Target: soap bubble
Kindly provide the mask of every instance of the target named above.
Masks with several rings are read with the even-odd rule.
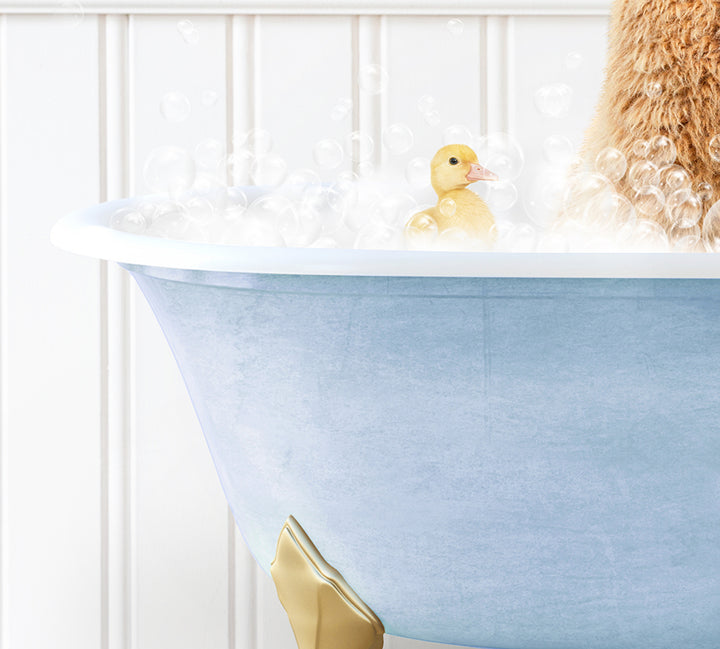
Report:
[[[637,216],[635,208],[630,200],[624,195],[613,193],[607,205],[608,211],[605,215],[610,223],[616,227],[621,227],[629,224],[631,225],[636,222]]]
[[[190,188],[193,184],[195,177],[195,164],[191,156],[182,148],[171,146],[162,146],[152,150],[147,158],[143,168],[143,177],[146,184],[152,191],[161,192],[168,192],[172,197]]]
[[[284,187],[291,189],[296,188],[305,192],[305,190],[317,190],[322,189],[318,187],[322,181],[319,175],[311,169],[297,169],[288,175],[284,183]],[[306,196],[303,192],[302,197]]]
[[[158,203],[152,200],[143,200],[136,204],[134,209],[142,215],[145,219],[146,223],[151,222],[155,217],[158,211]]]
[[[246,212],[248,205],[248,199],[246,194],[240,187],[226,187],[224,194],[224,201],[223,218],[227,221],[232,221],[236,220]]]
[[[277,220],[277,227],[288,247],[306,247],[317,239],[320,234],[322,222],[322,218],[320,212],[310,205],[299,205],[294,212],[289,211],[285,211],[283,216]]]
[[[423,114],[424,120],[428,125],[435,127],[439,125],[441,120],[439,110],[433,109]]]
[[[217,170],[224,162],[226,158],[225,153],[225,145],[217,139],[209,138],[203,140],[196,146],[194,158],[197,166],[204,169]]]
[[[716,252],[720,252],[720,200],[711,206],[703,219],[702,234],[703,239],[709,251]]]
[[[669,246],[669,242],[667,234],[664,228],[654,221],[644,220],[640,220],[633,231],[632,246],[635,250],[642,251],[658,252],[667,250]]]
[[[58,3],[58,8],[55,14],[60,20],[58,22],[69,28],[77,28],[84,21],[85,13],[82,3],[71,0],[67,0]]]
[[[335,183],[328,189],[327,196],[329,207],[342,216],[357,203],[358,195],[358,190],[356,182],[357,178],[353,173],[342,173],[337,176]]]
[[[518,191],[516,186],[510,181],[497,181],[488,184],[487,193],[487,202],[493,210],[502,212],[511,209],[517,203],[518,197]]]
[[[650,144],[647,140],[641,139],[634,142],[632,149],[634,155],[640,158],[647,158],[650,150]]]
[[[535,94],[535,103],[538,110],[543,116],[555,118],[561,118],[567,116],[570,110],[573,96],[573,91],[571,87],[563,83],[553,83],[540,87]]]
[[[425,212],[421,212],[414,215],[407,223],[404,230],[408,248],[415,250],[426,249],[431,248],[438,235],[438,224],[430,215]]]
[[[198,31],[192,21],[186,19],[184,20],[180,20],[177,24],[177,29],[182,36],[185,42],[192,45],[196,45],[199,41],[200,36]]]
[[[376,95],[382,93],[386,88],[388,84],[388,73],[382,66],[375,64],[370,64],[362,67],[359,73],[359,86],[362,91],[370,95]]]
[[[217,174],[205,172],[201,172],[196,175],[192,187],[192,191],[201,194],[215,194],[220,191],[225,187],[225,182]]]
[[[212,225],[215,215],[215,209],[212,202],[208,198],[201,196],[191,196],[183,203],[186,211],[187,217],[191,223],[202,227],[206,227]]]
[[[249,213],[231,224],[225,232],[223,243],[234,245],[254,247],[285,247],[285,241],[276,229],[273,219],[267,220]]]
[[[499,220],[492,225],[489,231],[489,238],[496,243],[497,250],[507,250],[509,247],[508,242],[511,238],[516,227],[515,224],[509,221]]]
[[[418,101],[418,109],[423,115],[433,110],[435,110],[436,106],[436,100],[433,96],[429,95],[423,95]]]
[[[531,224],[520,224],[513,229],[509,241],[509,250],[512,252],[533,252],[537,244],[537,231]]]
[[[358,131],[354,131],[348,136],[346,149],[349,158],[356,162],[361,162],[369,160],[372,156],[374,149],[374,143],[371,137]]]
[[[553,221],[558,218],[563,202],[563,196],[566,188],[565,175],[560,171],[546,168],[535,175],[530,186],[523,199],[525,210],[532,221],[542,227],[548,226]]]
[[[625,201],[623,197],[610,188],[588,198],[583,211],[582,222],[594,231],[588,238],[597,237],[598,233],[622,226],[627,222],[635,220],[634,208]]]
[[[584,62],[584,58],[582,54],[576,51],[571,51],[566,55],[565,62],[565,67],[569,70],[577,70],[582,66]]]
[[[645,93],[648,98],[652,99],[656,99],[660,97],[663,91],[663,88],[661,83],[655,81],[651,81],[646,84],[645,89]]]
[[[233,153],[227,156],[226,161],[226,165],[233,184],[247,184],[249,181],[250,169],[254,160],[254,156],[248,150],[243,150]]]
[[[720,162],[720,135],[716,135],[710,139],[708,146],[710,155],[713,161]]]
[[[663,193],[658,187],[648,185],[637,190],[635,195],[634,202],[636,209],[643,214],[647,216],[655,216],[661,213],[665,205],[665,197]]]
[[[345,98],[340,98],[335,105],[332,110],[330,116],[333,121],[340,121],[344,119],[350,115],[353,105],[352,100]]]
[[[315,248],[336,249],[340,247],[340,244],[337,239],[326,235],[322,235],[314,242],[310,246],[311,248]]]
[[[650,140],[647,159],[659,168],[672,164],[676,161],[677,153],[676,148],[671,139],[661,135],[657,135]]]
[[[446,26],[448,30],[452,35],[457,36],[462,34],[464,29],[464,24],[462,20],[458,18],[455,18],[448,20]]]
[[[666,203],[666,213],[671,223],[682,229],[690,228],[699,222],[703,213],[703,205],[702,201],[698,195],[688,189],[679,189],[668,196]]]
[[[179,239],[186,238],[190,224],[186,209],[181,203],[173,201],[169,201],[158,206],[158,210],[155,217],[148,226],[147,233],[153,236],[164,238]]]
[[[571,160],[574,154],[574,146],[568,137],[560,135],[550,135],[544,140],[543,147],[544,158],[551,164],[566,164]]]
[[[696,184],[695,191],[698,195],[704,204],[711,203],[713,202],[714,192],[713,186],[709,183],[703,181]]]
[[[283,220],[294,220],[296,216],[295,206],[288,198],[278,194],[272,193],[263,195],[256,199],[248,208],[248,218],[255,218],[265,223],[273,224]]]
[[[202,91],[201,96],[201,102],[204,107],[209,108],[213,106],[217,103],[219,96],[218,92],[213,90],[207,89]]]
[[[189,117],[191,110],[191,105],[189,100],[183,93],[176,91],[165,92],[161,100],[160,107],[160,111],[162,115],[168,122],[175,123],[179,123],[185,120]]]
[[[256,158],[251,167],[251,177],[256,185],[269,186],[276,186],[284,181],[287,171],[287,164],[283,158],[274,154],[270,154]]]
[[[701,229],[697,224],[686,228],[680,228],[677,224],[672,226],[668,232],[668,236],[674,251],[679,252],[703,252],[702,239],[702,233]]]
[[[457,204],[453,199],[449,198],[443,198],[438,204],[438,208],[440,212],[444,217],[449,218],[455,215],[457,210]]]
[[[523,169],[525,160],[523,151],[513,136],[506,133],[492,133],[479,139],[475,149],[481,164],[496,174],[503,180],[514,181],[519,177]]]
[[[470,129],[462,125],[455,125],[445,128],[442,136],[444,145],[455,144],[461,144],[472,145],[473,137]]]
[[[435,244],[435,249],[446,251],[461,251],[471,249],[472,245],[471,237],[464,229],[457,227],[451,227],[440,231]]]
[[[374,175],[375,171],[376,171],[374,163],[369,160],[357,163],[357,173],[359,178],[365,179],[369,178]]]
[[[627,161],[623,153],[617,149],[610,147],[606,147],[598,153],[595,163],[595,167],[598,172],[606,177],[611,182],[615,183],[621,180],[625,175],[627,168]]]
[[[340,166],[344,158],[344,153],[342,147],[338,141],[334,139],[323,139],[316,143],[313,149],[313,157],[318,166],[324,169],[333,169]]]
[[[365,225],[358,233],[355,239],[354,247],[360,249],[402,249],[404,246],[402,236],[396,229],[384,223],[373,221]]]
[[[571,178],[567,186],[563,199],[563,212],[565,217],[575,220],[595,222],[599,220],[596,208],[597,204],[606,201],[613,192],[613,187],[606,177],[597,173],[583,172]]]
[[[410,160],[407,165],[405,175],[408,182],[414,186],[430,186],[431,182],[431,176],[430,161],[425,158],[417,157]]]
[[[243,144],[249,149],[252,154],[259,157],[269,154],[272,150],[274,146],[274,142],[271,133],[265,129],[259,128],[249,130],[244,136],[244,140]]]
[[[648,185],[652,185],[657,181],[658,173],[658,167],[652,163],[646,160],[640,160],[632,165],[628,173],[628,180],[632,188],[636,191]]]
[[[660,188],[667,196],[681,189],[690,189],[692,183],[689,175],[686,170],[678,165],[668,165],[659,169],[657,183]]]
[[[110,222],[111,227],[118,230],[134,234],[143,234],[147,228],[147,222],[145,217],[141,212],[134,208],[122,208],[113,213]]]
[[[536,247],[536,252],[547,253],[561,253],[568,252],[569,248],[569,243],[567,238],[562,232],[548,231],[540,235]]]
[[[414,137],[411,129],[406,124],[396,123],[385,128],[383,132],[383,144],[388,151],[394,155],[401,155],[407,153],[412,147],[414,143]]]
[[[413,197],[408,194],[398,193],[380,197],[371,204],[367,211],[367,219],[382,222],[395,227],[403,226],[407,221],[409,216],[417,212],[417,204]]]

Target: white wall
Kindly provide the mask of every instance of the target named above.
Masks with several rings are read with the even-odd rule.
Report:
[[[529,167],[541,157],[541,145],[547,134],[562,133],[579,142],[599,89],[607,25],[608,0],[487,0],[443,2],[255,1],[86,2],[78,17],[79,2],[0,1],[0,500],[0,649],[292,649],[292,634],[269,579],[254,566],[229,514],[201,434],[170,353],[145,302],[123,271],[113,265],[64,253],[50,247],[47,234],[57,218],[72,209],[144,191],[140,170],[148,150],[162,143],[192,146],[210,136],[230,144],[234,133],[261,126],[270,130],[291,167],[312,167],[311,144],[324,137],[343,137],[358,127],[378,139],[385,124],[401,121],[412,127],[417,138],[413,152],[398,160],[378,149],[374,161],[402,167],[410,156],[430,157],[440,143],[443,127],[463,123],[475,132],[510,130],[525,144]],[[565,81],[575,88],[575,104],[567,120],[541,117],[532,103],[536,88],[552,81]],[[372,97],[359,92],[353,74],[368,62],[383,65],[390,75],[387,92]],[[180,90],[192,100],[192,115],[182,124],[167,123],[157,110],[163,91]],[[436,96],[442,124],[427,125],[415,106],[425,93]],[[176,28],[183,17],[195,23],[201,40],[187,45]],[[328,118],[339,98],[354,99],[354,112],[339,122]],[[583,55],[583,67],[570,71],[563,62],[571,50]],[[425,643],[389,638],[388,648],[417,649]],[[463,19],[464,32],[453,36],[445,26],[452,16]],[[200,102],[202,90],[217,91],[219,101],[207,108]]]

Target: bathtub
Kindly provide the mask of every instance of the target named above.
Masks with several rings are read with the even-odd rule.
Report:
[[[116,261],[131,272],[153,309],[179,365],[236,522],[259,565],[269,571],[282,525],[290,514],[300,522],[316,546],[381,620],[388,634],[444,643],[504,649],[718,649],[720,628],[720,258],[707,254],[530,254],[254,249],[176,242],[116,232],[106,226],[111,213],[126,203],[114,202],[69,215],[52,232],[55,243],[66,250]]]

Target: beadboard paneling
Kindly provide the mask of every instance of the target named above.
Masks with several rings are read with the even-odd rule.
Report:
[[[599,96],[606,45],[607,20],[602,17],[581,18],[577,17],[533,17],[514,18],[513,76],[514,80],[512,119],[514,126],[512,132],[522,144],[526,158],[525,170],[517,184],[521,192],[527,190],[537,169],[543,164],[543,143],[550,135],[562,135],[571,140],[577,149],[581,146],[584,131],[588,126]],[[535,103],[535,92],[543,86],[558,82],[566,84],[574,90],[568,116],[557,118],[540,114]],[[575,52],[582,57],[582,63],[575,69],[567,65],[567,55]]]
[[[446,27],[452,16],[424,16],[396,17],[387,18],[387,66],[389,77],[385,116],[383,127],[393,124],[405,124],[412,130],[415,140],[413,148],[406,154],[394,155],[384,147],[384,162],[391,168],[403,172],[409,160],[416,157],[429,158],[443,143],[443,131],[449,126],[464,125],[477,135],[487,120],[482,84],[481,70],[485,70],[485,18],[471,17],[462,19],[462,33],[454,34]],[[433,120],[428,121],[418,107],[420,99],[426,97],[434,98],[437,115],[437,123]]]
[[[325,172],[315,164],[312,154],[314,144],[321,139],[333,138],[343,143],[351,131],[350,115],[345,120],[333,121],[330,116],[339,99],[352,97],[351,77],[352,69],[352,30],[351,19],[347,17],[321,17],[267,16],[257,21],[257,32],[254,39],[257,71],[255,126],[266,129],[273,134],[276,152],[286,159],[289,170],[312,168],[330,180],[338,171]],[[282,48],[281,43],[293,43],[290,48]],[[347,158],[343,167],[349,169]]]
[[[98,201],[98,61],[86,53],[97,51],[97,18],[91,16],[76,28],[54,18],[9,16],[4,33],[3,149],[3,350],[3,536],[3,648],[68,647],[96,649],[100,642],[101,545],[100,360],[100,262],[64,254],[50,245],[48,232],[59,214]]]
[[[83,4],[85,11],[99,13],[148,13],[177,14],[190,13],[225,14],[229,11],[246,14],[258,14],[309,15],[313,14],[380,15],[434,15],[440,13],[465,15],[606,15],[611,0],[451,0],[447,2],[431,0],[336,0],[330,4],[325,0],[236,0],[229,6],[228,0],[150,0],[140,3],[135,0],[86,0]],[[62,11],[73,11],[72,3],[62,4],[45,0],[27,0],[23,2],[3,0],[0,4],[0,12],[47,13]]]
[[[170,350],[147,304],[138,290],[133,291],[135,322],[133,357],[135,384],[134,478],[135,482],[135,605],[134,646],[138,649],[228,647],[228,556],[227,509],[206,445]],[[189,16],[199,35],[197,44],[187,43],[179,32],[177,18],[161,16],[135,16],[130,24],[132,103],[131,112],[134,157],[131,161],[137,191],[147,191],[141,176],[146,157],[154,147],[164,145],[184,146],[191,152],[205,138],[226,142],[225,95],[226,84],[225,53],[226,19],[221,17]],[[165,92],[181,92],[190,100],[191,110],[187,120],[175,124],[164,119],[159,108]],[[217,103],[205,107],[201,100],[204,89],[219,93]]]

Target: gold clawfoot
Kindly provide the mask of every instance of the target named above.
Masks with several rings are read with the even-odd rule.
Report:
[[[383,645],[384,626],[373,612],[350,587],[339,572],[327,563],[296,520],[291,515],[285,523],[279,536],[275,558],[271,564],[271,572],[279,598],[288,615],[299,649],[381,649]]]

